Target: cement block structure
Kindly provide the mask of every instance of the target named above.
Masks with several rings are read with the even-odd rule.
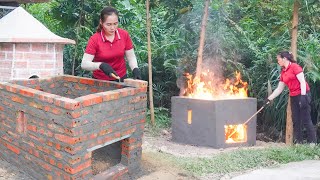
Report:
[[[0,82],[0,156],[13,164],[18,166],[37,179],[116,179],[135,172],[139,168],[142,150],[142,139],[146,116],[147,96],[147,81],[126,79],[124,83],[120,83],[66,75],[42,79],[18,80],[7,82]],[[96,176],[92,174],[92,157],[93,151],[114,143],[121,142],[121,162]]]
[[[172,140],[175,142],[195,145],[200,146],[206,146],[216,148],[224,148],[240,146],[251,146],[256,144],[256,115],[246,125],[246,141],[242,142],[230,143],[226,143],[225,125],[236,125],[245,123],[247,119],[251,117],[257,110],[257,100],[254,98],[222,99],[214,100],[207,100],[191,98],[179,96],[175,96],[171,98],[172,106]]]

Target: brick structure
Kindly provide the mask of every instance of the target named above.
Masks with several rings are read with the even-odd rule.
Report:
[[[0,83],[0,156],[21,168],[37,179],[100,179],[118,178],[134,172],[140,165],[142,139],[146,113],[146,100],[147,82],[139,80],[126,79],[124,83],[111,82],[65,75],[44,79],[20,80]],[[97,149],[121,141],[121,162],[109,169],[95,176],[92,173],[92,152]]]
[[[72,40],[60,37],[54,34],[50,31],[21,7],[19,7],[0,19],[0,81],[5,81],[23,79],[27,79],[33,75],[37,75],[40,77],[47,77],[59,75],[63,75],[63,49],[65,44],[72,44],[76,43]]]

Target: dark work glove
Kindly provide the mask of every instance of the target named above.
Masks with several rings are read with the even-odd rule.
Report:
[[[139,69],[140,68],[134,68],[132,72],[133,72],[133,78],[136,79],[141,79],[141,73]]]
[[[308,101],[308,96],[306,95],[300,95],[299,104],[301,109],[302,108],[306,108],[307,107],[309,102]]]
[[[117,74],[109,64],[105,63],[101,63],[101,65],[99,67],[104,73],[110,77],[112,77],[111,74],[112,73],[117,76],[119,76]]]
[[[268,99],[267,98],[264,102],[263,106],[266,106],[270,104],[272,102]]]

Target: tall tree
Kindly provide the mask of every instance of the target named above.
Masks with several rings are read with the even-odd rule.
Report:
[[[149,96],[150,114],[151,122],[153,126],[155,125],[154,114],[153,94],[153,90],[152,75],[152,68],[151,51],[151,36],[150,38],[151,30],[151,19],[149,10],[150,4],[149,0],[147,0],[146,3],[146,15],[147,31],[147,35],[148,53],[148,65],[149,83]]]
[[[298,28],[298,16],[300,4],[298,0],[295,0],[294,3],[293,12],[292,29],[291,46],[291,50],[293,54],[295,60],[297,60],[297,46]],[[289,97],[287,109],[286,129],[286,144],[292,144],[293,142],[293,128],[292,117],[291,106],[290,97]]]
[[[205,0],[204,14],[203,15],[201,26],[200,39],[198,52],[197,65],[196,73],[196,77],[200,77],[200,76],[202,69],[203,50],[204,49],[205,39],[206,27],[208,16],[208,11],[210,0]]]

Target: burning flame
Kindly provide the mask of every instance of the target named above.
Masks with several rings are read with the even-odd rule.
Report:
[[[235,72],[235,79],[229,80],[231,79],[226,79],[224,83],[218,80],[214,77],[214,73],[213,73],[208,70],[207,72],[203,72],[200,77],[194,77],[190,74],[185,74],[185,76],[187,80],[186,89],[184,89],[183,94],[183,95],[191,98],[204,99],[210,100],[213,99],[239,98],[243,98],[247,97],[247,95],[248,83],[241,80],[241,76],[240,72]]]
[[[240,125],[225,125],[225,135],[226,143],[230,143],[245,142],[247,141],[247,137],[246,134],[247,130],[247,126],[242,124],[238,124]]]

